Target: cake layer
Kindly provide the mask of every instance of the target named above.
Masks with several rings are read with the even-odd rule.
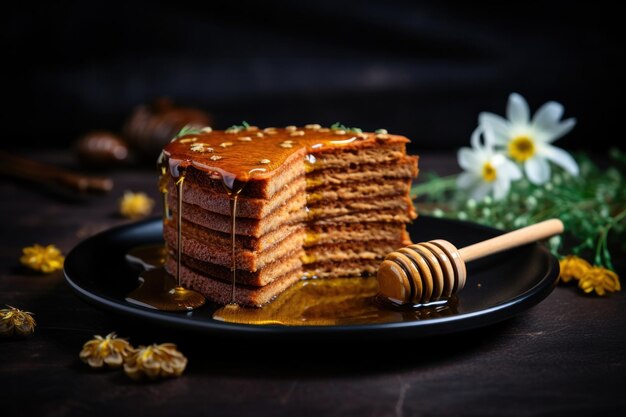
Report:
[[[287,255],[274,261],[263,268],[254,272],[242,270],[237,270],[236,278],[238,284],[252,286],[265,286],[285,274],[293,272],[297,270],[301,272],[301,259],[304,255],[304,251],[300,250]],[[232,284],[232,272],[230,268],[206,262],[184,255],[182,258],[183,263],[194,270],[201,273],[206,276],[219,281],[227,282]],[[168,259],[169,269],[174,270],[176,261],[171,255]]]
[[[309,264],[303,267],[306,276],[312,278],[330,278],[353,277],[362,277],[375,275],[381,260],[377,259],[368,260],[333,262],[321,262]]]
[[[357,215],[371,211],[379,212],[392,211],[400,211],[405,213],[408,217],[412,217],[414,210],[410,197],[406,195],[403,195],[392,198],[374,198],[358,199],[343,201],[344,200],[330,201],[318,201],[307,206],[308,208],[307,218],[309,221],[314,220],[331,220],[337,217],[343,217]]]
[[[389,163],[393,161],[402,160],[406,155],[404,143],[390,143],[375,147],[370,147],[359,149],[325,148],[311,151],[311,155],[307,159],[307,172],[330,169],[345,168],[354,168],[360,165]]]
[[[365,222],[363,223],[353,223],[334,225],[327,225],[311,224],[307,229],[306,234],[305,247],[308,247],[323,244],[338,244],[353,241],[361,242],[378,241],[393,241],[402,242],[402,247],[411,243],[411,242],[404,223],[385,223]]]
[[[305,233],[304,229],[300,228],[277,244],[261,252],[252,251],[247,249],[236,251],[236,261],[238,269],[254,272],[262,268],[276,260],[294,252],[301,250],[305,237]],[[231,246],[212,245],[208,243],[192,238],[183,233],[182,240],[183,245],[182,250],[183,254],[207,262],[228,267],[232,265],[232,250]],[[165,228],[163,233],[166,244],[173,250],[177,247],[177,236],[175,230],[171,228]]]
[[[379,211],[368,211],[364,212],[347,214],[328,218],[324,217],[316,218],[309,223],[317,226],[336,225],[340,225],[348,223],[375,222],[386,222],[395,223],[399,222],[408,223],[417,216],[414,210],[413,210],[408,213],[404,210],[384,210]]]
[[[354,241],[333,245],[319,245],[306,248],[306,254],[303,260],[305,266],[312,263],[327,262],[354,261],[378,259],[382,261],[386,255],[402,246],[402,241],[384,241],[380,242],[366,241]]]
[[[418,158],[406,156],[392,163],[370,164],[364,164],[334,169],[326,169],[310,172],[306,174],[307,190],[331,184],[344,185],[354,182],[367,182],[372,181],[381,182],[382,180],[403,178],[410,179],[414,178],[418,172],[417,164]]]
[[[276,210],[269,215],[261,219],[241,218],[237,215],[235,231],[236,234],[257,237],[257,238],[274,230],[279,227],[289,224],[300,222],[306,217],[306,213],[304,209],[306,201],[306,197],[304,193],[295,195]],[[182,215],[183,219],[199,225],[211,230],[224,233],[231,233],[232,225],[232,220],[230,216],[211,212],[193,204],[183,203],[183,210]],[[171,205],[174,218],[177,214],[176,206]],[[174,197],[170,197],[170,202],[174,201]]]
[[[379,178],[376,182],[362,182],[347,184],[330,184],[324,187],[318,187],[313,190],[307,190],[307,205],[310,206],[319,202],[320,204],[325,205],[330,201],[345,200],[354,200],[368,198],[381,198],[401,196],[406,196],[410,189],[411,179],[398,179],[381,182]]]
[[[237,285],[235,293],[235,303],[245,306],[254,307],[259,307],[269,302],[279,294],[302,278],[302,272],[297,270],[279,277],[269,284],[262,287],[253,287]],[[210,278],[184,265],[181,265],[181,281],[186,288],[190,288],[203,294],[208,300],[222,305],[232,302],[232,284]],[[172,273],[175,271],[169,268],[168,272]]]
[[[266,217],[277,210],[288,201],[295,196],[303,193],[306,185],[304,174],[294,179],[277,191],[271,199],[248,197],[244,195],[239,195],[237,203],[237,218],[253,218],[258,219]],[[230,216],[230,197],[222,190],[218,191],[208,188],[204,188],[190,181],[186,181],[183,190],[183,202],[195,205],[209,211],[227,216]],[[177,191],[173,180],[170,180],[168,184],[169,198],[168,202],[172,207],[176,207],[177,195]]]
[[[268,249],[277,244],[296,231],[302,229],[304,225],[298,224],[290,224],[278,228],[258,238],[250,236],[240,235],[236,235],[235,242],[235,248],[238,250],[263,251]],[[208,246],[232,247],[232,237],[230,233],[224,233],[211,230],[191,222],[183,220],[183,234],[187,237],[203,242]],[[176,224],[175,219],[165,224],[163,228],[170,228],[169,233],[176,233]]]

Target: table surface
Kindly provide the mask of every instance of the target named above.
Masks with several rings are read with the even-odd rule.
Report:
[[[145,191],[158,201],[154,173],[147,170],[124,169],[109,173],[116,183],[113,192],[81,202],[68,202],[32,186],[0,177],[1,215],[4,220],[0,228],[0,302],[35,312],[38,325],[34,336],[24,340],[0,340],[0,414],[34,416],[101,415],[195,415],[254,416],[287,415],[421,416],[472,415],[617,415],[626,411],[626,294],[622,292],[603,298],[584,296],[573,286],[559,286],[545,301],[514,318],[494,326],[457,335],[395,343],[358,343],[346,344],[257,341],[236,342],[149,326],[96,309],[78,298],[64,282],[62,271],[45,276],[28,272],[18,264],[22,246],[55,243],[65,254],[82,239],[113,226],[129,222],[117,215],[117,202],[125,190]],[[135,345],[173,341],[190,360],[183,377],[149,384],[135,384],[120,371],[92,371],[77,358],[83,344],[95,334],[105,335],[114,330]],[[422,169],[446,173],[456,169],[453,155],[423,155]],[[60,163],[70,160],[69,155],[44,153],[38,157]]]

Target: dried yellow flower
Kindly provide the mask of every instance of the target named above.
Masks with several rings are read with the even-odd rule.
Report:
[[[31,335],[34,331],[36,323],[30,312],[23,311],[13,307],[7,306],[9,308],[0,310],[0,336],[8,337],[15,336],[26,336]]]
[[[120,205],[119,207],[121,215],[128,218],[133,219],[144,217],[150,214],[154,205],[154,201],[144,193],[142,192],[135,193],[127,190],[120,201]]]
[[[572,279],[579,280],[583,275],[589,271],[592,267],[587,261],[577,256],[570,255],[565,257],[560,260],[560,280],[563,282],[568,282]]]
[[[160,377],[164,378],[169,377],[180,376],[185,369],[187,364],[187,359],[182,353],[178,351],[175,344],[166,343],[164,344],[153,344],[147,347],[141,346],[132,352],[127,359],[124,365],[124,372],[131,378],[138,381],[144,377],[154,380]]]
[[[37,244],[22,249],[23,254],[20,258],[21,264],[29,268],[45,273],[50,273],[63,268],[64,257],[59,249],[53,245],[44,246]]]
[[[590,293],[595,291],[596,295],[603,296],[608,292],[613,292],[620,291],[621,289],[619,278],[616,273],[606,268],[594,266],[584,273],[584,274],[579,280],[578,286],[586,293]]]
[[[97,335],[91,340],[85,343],[79,355],[81,360],[93,368],[101,368],[105,365],[112,368],[117,368],[121,366],[126,358],[133,350],[132,346],[124,339],[117,337],[116,333],[113,332],[104,337]]]

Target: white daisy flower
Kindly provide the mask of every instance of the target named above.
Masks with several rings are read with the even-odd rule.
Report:
[[[507,194],[510,188],[511,181],[520,179],[522,175],[520,170],[517,165],[508,159],[502,153],[496,153],[490,141],[482,145],[480,136],[483,132],[480,126],[473,133],[471,139],[472,148],[465,147],[460,149],[458,153],[458,163],[465,171],[458,176],[457,181],[457,185],[461,188],[466,188],[470,189],[471,196],[477,200],[481,200],[492,191],[494,199],[498,200],[504,198]]]
[[[495,114],[484,112],[479,115],[479,124],[483,129],[487,141],[505,148],[510,158],[524,166],[524,170],[529,180],[536,184],[544,184],[550,177],[550,167],[548,160],[560,166],[572,175],[578,175],[579,169],[577,164],[569,153],[550,144],[567,133],[576,125],[576,120],[572,118],[561,121],[564,109],[562,105],[556,102],[548,102],[539,108],[531,120],[529,108],[525,99],[520,94],[512,93],[509,97],[507,107],[507,120]]]

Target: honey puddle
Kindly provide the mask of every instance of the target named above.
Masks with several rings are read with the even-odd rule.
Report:
[[[357,277],[353,278],[321,279],[303,280],[293,285],[269,304],[260,308],[246,308],[232,304],[224,306],[214,313],[213,318],[220,321],[243,324],[299,326],[328,326],[403,322],[448,316],[456,314],[456,297],[444,302],[434,303],[416,308],[402,309],[387,305],[377,299],[378,284],[375,277],[364,278]]]
[[[145,246],[141,246],[131,249],[126,255],[127,262],[140,268],[147,270],[163,266],[165,262],[167,254],[167,248],[163,245],[149,245]]]
[[[281,294],[271,303],[260,308],[246,308],[231,304],[220,308],[212,315],[215,320],[233,323],[260,325],[310,326],[323,326],[405,322],[448,316],[457,314],[457,300],[454,296],[446,302],[437,302],[422,306],[406,308],[395,307],[377,298],[378,284],[375,277],[357,278],[317,279],[305,279],[298,282]],[[126,300],[140,306],[162,310],[168,310],[176,296],[177,285],[175,278],[162,267],[166,250],[161,244],[134,248],[126,256],[127,262],[146,268],[139,276],[140,286],[128,295]]]

